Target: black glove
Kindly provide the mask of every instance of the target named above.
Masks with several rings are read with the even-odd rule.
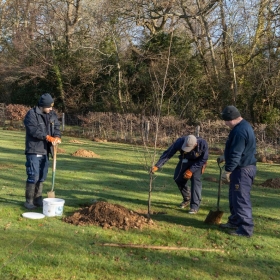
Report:
[[[219,164],[225,161],[225,159],[224,155],[222,155],[217,158],[217,163]]]

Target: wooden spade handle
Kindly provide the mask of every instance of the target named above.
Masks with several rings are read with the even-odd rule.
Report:
[[[57,150],[57,146],[59,145],[53,145],[53,158],[52,171],[55,171],[56,169],[56,164]]]
[[[56,166],[56,161],[57,149],[57,145],[53,145],[53,158],[52,173],[52,187],[51,191],[53,191],[54,187],[55,178]]]

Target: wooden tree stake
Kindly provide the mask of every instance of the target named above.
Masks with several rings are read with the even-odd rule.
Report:
[[[161,246],[145,245],[129,244],[125,244],[107,243],[95,243],[95,245],[104,246],[116,247],[120,247],[125,248],[125,247],[132,248],[152,249],[159,250],[173,250],[190,251],[194,251],[213,252],[219,252],[224,253],[224,250],[219,249],[197,248],[182,247],[170,246]]]

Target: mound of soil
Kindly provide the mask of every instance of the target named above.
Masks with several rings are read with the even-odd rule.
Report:
[[[262,153],[257,153],[256,156],[258,162],[269,163],[271,164],[276,163],[280,163],[280,155],[278,154],[270,154],[266,155]]]
[[[58,146],[57,151],[57,153],[66,153],[65,149],[59,148]]]
[[[270,188],[279,189],[280,187],[280,178],[271,178],[273,179],[269,179],[262,183],[261,186]]]
[[[78,150],[71,155],[73,156],[80,157],[95,158],[99,158],[100,156],[91,151],[87,150],[80,149]]]
[[[103,201],[99,201],[94,203],[88,207],[84,207],[76,212],[71,216],[64,218],[64,221],[76,225],[95,225],[100,226],[104,228],[116,228],[126,230],[134,228],[140,229],[144,226],[153,224],[152,220],[149,219],[122,206],[116,204],[112,204]]]

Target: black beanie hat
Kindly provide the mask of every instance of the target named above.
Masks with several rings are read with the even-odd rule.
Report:
[[[230,121],[236,119],[241,116],[240,112],[238,110],[235,106],[231,105],[226,107],[225,107],[222,113],[221,114],[222,119],[225,121]]]
[[[48,107],[53,107],[54,103],[54,101],[50,94],[48,93],[46,93],[41,96],[39,101],[38,104],[39,107],[50,108]]]

